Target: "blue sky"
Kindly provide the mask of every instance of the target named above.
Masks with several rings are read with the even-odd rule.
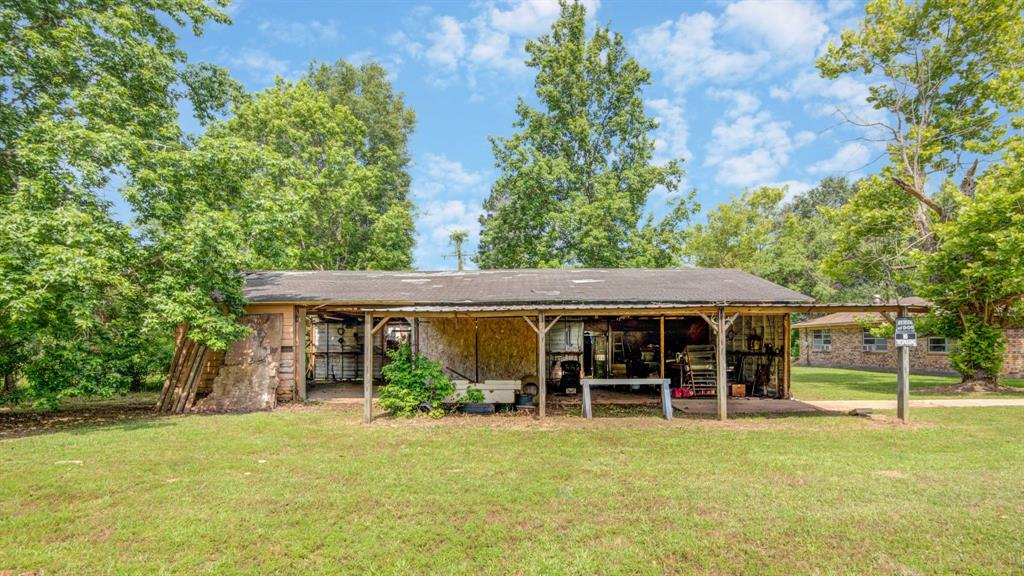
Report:
[[[685,158],[687,188],[694,188],[705,211],[753,186],[788,185],[795,194],[830,174],[856,176],[879,169],[881,151],[843,121],[839,112],[865,121],[878,117],[865,100],[867,86],[856,77],[832,81],[818,79],[813,60],[842,29],[854,26],[864,11],[859,1],[837,0],[820,3],[789,0],[747,0],[701,3],[635,2],[586,0],[591,19],[623,34],[632,54],[652,72],[652,83],[644,93],[649,113],[660,120],[655,159]],[[493,0],[470,2],[265,2],[242,0],[231,7],[232,26],[213,26],[199,39],[184,35],[181,43],[192,59],[224,65],[251,90],[266,88],[278,77],[299,79],[311,60],[379,61],[390,72],[395,86],[419,116],[410,144],[413,199],[418,208],[416,266],[425,270],[455,267],[446,238],[451,229],[464,228],[471,232],[470,250],[475,246],[481,203],[496,175],[487,136],[511,134],[516,97],[532,98],[533,71],[523,66],[525,40],[544,33],[559,11],[555,0]],[[659,214],[668,200],[660,191],[650,196],[649,211]]]

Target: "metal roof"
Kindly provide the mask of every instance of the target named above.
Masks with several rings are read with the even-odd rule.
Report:
[[[683,269],[523,269],[513,270],[384,272],[380,271],[263,271],[246,273],[245,297],[252,303],[294,303],[348,305],[361,307],[384,306],[454,306],[475,308],[501,306],[579,305],[583,306],[654,305],[661,307],[736,304],[808,304],[814,302],[812,298],[740,270],[687,268]]]
[[[842,311],[802,321],[793,325],[794,329],[832,326],[840,326],[859,325],[864,322],[872,323],[881,322],[885,319],[879,312],[863,310],[855,312],[848,312]],[[930,303],[921,297],[903,297],[897,301],[891,301],[883,305],[895,309],[905,305],[911,312],[924,312],[930,307]]]

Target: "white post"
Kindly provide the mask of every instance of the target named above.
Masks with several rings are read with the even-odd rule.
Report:
[[[670,386],[671,380],[666,378],[662,380],[661,391],[663,411],[663,414],[666,420],[672,420],[673,416],[673,408],[671,402],[671,397]]]
[[[363,335],[364,355],[363,379],[364,387],[364,422],[369,424],[372,420],[372,396],[373,374],[373,318],[371,313],[367,312],[364,316],[364,331]]]

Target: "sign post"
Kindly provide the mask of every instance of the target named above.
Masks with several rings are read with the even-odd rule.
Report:
[[[909,420],[909,349],[916,346],[916,332],[913,320],[907,316],[907,307],[900,307],[900,316],[896,318],[895,343],[897,350],[897,415],[900,420],[905,422]]]

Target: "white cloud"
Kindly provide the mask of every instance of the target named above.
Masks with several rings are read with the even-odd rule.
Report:
[[[758,78],[775,75],[796,66],[804,65],[812,60],[829,32],[825,13],[815,4],[799,0],[739,0],[726,5],[719,16],[707,12],[683,13],[674,21],[667,21],[655,26],[636,30],[633,51],[646,66],[662,72],[675,89],[680,91],[699,83],[734,85]]]
[[[449,70],[454,70],[466,51],[466,41],[461,22],[450,16],[443,16],[435,20],[436,29],[428,33],[427,37],[430,42],[424,54],[428,61]]]
[[[461,20],[449,15],[434,17],[432,8],[422,7],[414,10],[414,17],[405,22],[405,31],[392,34],[388,41],[416,59],[424,59],[436,69],[427,81],[439,86],[445,86],[455,79],[463,79],[472,90],[470,101],[481,98],[476,88],[479,80],[491,80],[490,74],[522,73],[527,69],[524,63],[526,59],[525,46],[528,39],[546,32],[560,14],[559,2],[552,0],[486,0],[475,5],[475,14],[470,18]],[[588,19],[592,19],[599,5],[598,0],[582,0]],[[431,29],[425,31],[423,22],[430,22]]]
[[[313,20],[307,22],[276,20],[271,21],[265,20],[258,25],[258,29],[264,34],[282,43],[301,45],[308,45],[336,41],[339,37],[336,21],[331,20],[324,22]]]
[[[482,214],[481,199],[486,195],[489,184],[488,175],[484,172],[468,169],[460,162],[439,154],[428,153],[419,158],[413,168],[413,196],[418,206],[417,225],[417,247],[414,255],[418,268],[454,268],[454,260],[444,260],[441,256],[452,252],[448,239],[449,233],[460,228],[469,232],[466,250],[471,252],[478,240],[480,229],[479,218]]]
[[[741,0],[727,5],[722,17],[722,32],[734,33],[737,39],[752,45],[759,45],[777,56],[806,60],[812,58],[828,31],[823,15],[817,5],[810,2],[795,0]]]
[[[721,184],[738,187],[746,187],[758,185],[778,176],[780,168],[780,162],[771,150],[761,148],[753,150],[745,154],[737,155],[722,159],[717,164],[719,169],[715,180]]]
[[[477,40],[471,49],[469,55],[469,61],[494,68],[515,71],[526,69],[522,57],[510,55],[511,39],[508,34],[489,28],[481,26],[478,32]]]
[[[778,182],[774,182],[768,185],[770,186],[780,188],[785,188],[786,190],[783,202],[789,202],[795,197],[805,193],[816,185],[809,182],[798,180],[785,180]]]
[[[768,111],[761,111],[754,114],[741,115],[729,121],[719,121],[712,130],[712,138],[705,163],[717,168],[716,182],[727,185],[744,187],[764,184],[776,178],[783,167],[788,164],[790,154],[797,148],[807,144],[815,138],[813,133],[804,131],[791,138],[789,134],[790,122],[775,120]]]
[[[716,43],[714,35],[719,25],[718,20],[706,11],[694,14],[682,14],[676,22],[668,21],[653,27],[639,29],[635,32],[636,40],[633,51],[645,65],[661,71],[676,90],[680,91],[700,81],[707,81],[724,83],[737,81],[752,75],[768,62],[770,55],[765,51],[749,53],[720,48]]]
[[[852,142],[844,145],[830,158],[817,162],[808,168],[808,173],[823,175],[846,175],[864,168],[872,159],[872,151],[865,145],[858,142]]]
[[[787,86],[772,86],[768,92],[772,97],[783,101],[794,100],[807,101],[805,108],[809,113],[819,116],[837,115],[861,123],[879,122],[885,119],[885,113],[875,109],[867,100],[870,95],[868,84],[849,76],[843,76],[833,80],[821,78],[816,72],[809,71],[798,74]]]
[[[451,160],[443,155],[428,153],[423,156],[422,169],[423,177],[421,182],[417,182],[414,193],[420,196],[431,197],[443,192],[461,192],[471,188],[479,187],[484,181],[483,173],[467,170],[460,162]]]
[[[525,36],[534,36],[544,33],[557,18],[560,12],[560,6],[556,0],[515,0],[510,2],[505,2],[502,7],[495,5],[490,7],[487,14],[490,25],[496,30],[510,34]],[[599,6],[599,0],[582,0],[589,18],[593,17]]]
[[[231,67],[242,69],[251,75],[266,81],[270,81],[276,76],[287,76],[290,70],[289,61],[278,59],[261,50],[244,49],[239,51],[223,55]]]
[[[743,90],[709,88],[707,91],[708,96],[717,100],[724,100],[732,102],[732,106],[725,111],[725,114],[730,117],[737,117],[754,112],[760,108],[761,103],[759,99],[751,93]]]
[[[478,203],[459,200],[431,201],[421,208],[419,217],[417,246],[414,254],[417,267],[426,269],[455,268],[456,262],[451,256],[452,250],[449,240],[449,235],[456,230],[465,230],[470,234],[464,247],[465,253],[471,253],[479,241],[480,227],[479,218],[483,212]]]
[[[654,99],[647,102],[648,107],[659,124],[659,128],[654,133],[655,142],[654,163],[663,164],[673,159],[684,158],[684,159],[692,157],[688,145],[688,127],[682,102],[678,100]]]
[[[422,55],[424,49],[424,45],[411,39],[404,31],[396,31],[388,37],[387,42],[391,45],[401,50],[411,56],[418,57]]]

